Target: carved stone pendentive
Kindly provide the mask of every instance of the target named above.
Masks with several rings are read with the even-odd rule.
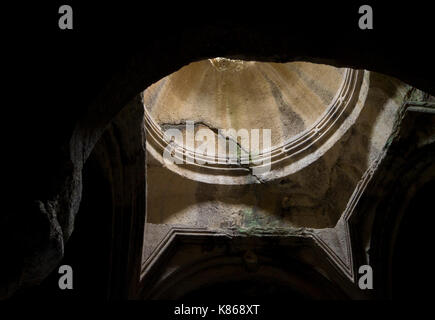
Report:
[[[169,126],[154,119],[149,108],[145,105],[145,125],[147,132],[147,221],[145,228],[141,276],[144,296],[154,296],[148,290],[153,290],[168,270],[162,268],[162,261],[170,261],[176,252],[173,245],[182,238],[197,239],[222,237],[228,241],[243,238],[257,239],[260,243],[263,238],[287,241],[294,247],[310,247],[302,261],[327,278],[341,279],[340,283],[349,291],[348,283],[354,283],[356,269],[354,247],[349,223],[361,198],[394,138],[395,129],[400,122],[400,113],[405,97],[411,88],[398,80],[372,72],[347,69],[338,73],[343,75],[342,82],[330,103],[306,129],[292,136],[282,144],[276,144],[270,154],[273,160],[271,170],[263,175],[253,177],[252,168],[220,165],[197,168],[196,164],[173,166],[163,164],[161,153],[167,143],[163,138],[162,131]],[[158,101],[171,94],[164,91],[176,73],[153,85],[152,92],[144,92],[144,102],[151,101],[153,106],[158,105]],[[307,81],[309,73],[300,68],[296,79],[292,80],[294,96],[301,95],[300,90],[306,90],[307,94],[316,87],[316,78]],[[252,108],[252,113],[263,114],[272,106],[264,106],[264,110],[257,106]],[[219,73],[231,72],[236,74],[247,69],[223,68]],[[248,249],[240,253],[241,261],[249,248],[255,255],[255,240]],[[175,119],[173,125],[180,126],[185,119]],[[282,113],[283,121],[287,120],[288,113]],[[316,69],[316,65],[307,67],[310,71]],[[199,100],[206,101],[208,97],[200,96]],[[205,121],[198,121],[204,125],[211,126]],[[182,149],[179,154],[185,154],[188,150]],[[205,120],[197,112],[198,120]],[[251,271],[260,266],[251,265]],[[201,81],[207,81],[207,73]],[[358,253],[358,262],[363,254]],[[276,94],[273,100],[278,104]],[[207,105],[202,110],[207,113]]]

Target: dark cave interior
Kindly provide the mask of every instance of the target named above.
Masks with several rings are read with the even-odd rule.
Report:
[[[425,31],[433,29],[430,11],[416,8],[405,13],[395,6],[374,6],[378,13],[377,29],[370,33],[363,33],[355,27],[343,28],[357,17],[357,5],[347,4],[334,11],[327,4],[319,5],[314,13],[310,8],[315,4],[309,1],[304,4],[293,5],[289,14],[278,5],[264,9],[242,6],[231,10],[217,7],[210,16],[193,14],[187,5],[169,14],[161,8],[142,10],[134,7],[123,9],[107,4],[75,4],[77,11],[77,29],[68,35],[49,28],[57,18],[49,4],[38,4],[38,10],[44,9],[45,22],[30,30],[17,30],[28,36],[13,38],[19,61],[10,80],[19,83],[16,91],[11,92],[16,102],[24,91],[31,97],[20,106],[7,110],[7,121],[14,125],[11,131],[15,137],[5,144],[9,151],[6,179],[8,201],[0,222],[0,250],[6,253],[8,264],[0,265],[0,284],[7,288],[16,284],[26,266],[26,259],[46,239],[33,231],[46,228],[45,221],[41,222],[35,208],[35,200],[52,199],[72,165],[69,140],[78,123],[85,123],[81,129],[92,138],[95,127],[102,131],[128,101],[149,85],[192,61],[218,56],[277,61],[303,60],[325,62],[338,66],[361,68],[391,75],[435,96],[435,59],[427,46],[431,41]],[[68,299],[72,298],[107,299],[121,284],[113,284],[113,274],[124,267],[110,264],[113,239],[112,229],[113,199],[110,182],[102,174],[100,164],[89,149],[90,155],[83,167],[83,193],[72,235],[65,245],[65,254],[59,265],[66,264],[74,266],[74,290],[59,291],[57,267],[39,285],[20,289],[10,300]],[[432,270],[430,260],[433,239],[429,229],[433,224],[431,197],[434,193],[435,185],[431,180],[415,193],[400,225],[394,250],[391,287],[393,299],[427,298],[426,288],[430,286]],[[229,299],[257,297],[274,300],[284,296],[296,300],[307,298],[290,287],[254,279],[217,284],[188,293],[184,299],[190,302],[201,298],[220,299],[224,294]],[[89,112],[95,101],[101,102],[105,109]],[[302,18],[299,12],[310,12],[310,19]],[[420,17],[417,22],[407,23],[412,15]],[[144,24],[142,19],[145,12],[146,17],[155,16]],[[145,73],[149,65],[154,65],[153,72]],[[349,10],[354,15],[344,15]]]

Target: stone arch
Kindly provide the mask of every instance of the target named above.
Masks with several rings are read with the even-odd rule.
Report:
[[[351,235],[353,239],[356,264],[370,264],[374,270],[378,270],[374,274],[375,289],[372,294],[372,298],[387,299],[394,298],[392,289],[394,285],[399,285],[397,276],[393,280],[394,255],[397,250],[397,237],[401,236],[403,242],[403,234],[409,232],[410,237],[414,237],[416,230],[411,233],[404,221],[414,221],[413,226],[421,223],[422,213],[418,214],[410,209],[417,207],[423,210],[424,206],[414,204],[417,198],[421,200],[420,194],[429,194],[435,180],[435,146],[432,139],[430,130],[424,133],[418,133],[419,127],[433,127],[434,118],[427,114],[413,111],[413,106],[412,102],[404,104],[401,114],[402,120],[398,122],[394,136],[391,140],[391,144],[382,157],[382,161],[375,169],[373,178],[366,187],[367,191],[360,200],[355,211],[355,215],[350,219]],[[413,261],[417,266],[423,261]],[[402,276],[412,277],[411,273]],[[432,220],[429,216],[427,223]],[[412,240],[414,244],[419,242]]]
[[[162,56],[162,47],[157,45],[153,52],[145,51],[137,53],[132,57],[127,66],[112,79],[99,94],[95,101],[91,104],[75,128],[70,141],[64,146],[65,150],[59,172],[54,173],[54,181],[46,199],[39,199],[29,210],[47,223],[48,229],[43,231],[43,237],[47,237],[34,253],[18,258],[25,261],[21,266],[23,275],[17,275],[20,280],[15,279],[13,284],[6,291],[6,295],[10,294],[19,286],[26,283],[33,283],[41,281],[57,264],[63,255],[63,246],[73,230],[74,218],[79,206],[82,188],[82,170],[85,162],[104,131],[118,113],[145,87],[183,65],[201,58],[209,58],[219,56],[270,61],[291,61],[298,57],[308,61],[328,62],[335,65],[341,65],[361,67],[361,62],[352,63],[350,59],[338,59],[334,62],[326,54],[321,58],[313,59],[314,54],[308,50],[293,51],[289,41],[280,43],[282,39],[278,36],[270,40],[267,33],[261,33],[254,43],[250,42],[251,37],[243,37],[253,31],[249,29],[240,31],[239,37],[240,43],[225,41],[221,39],[223,32],[215,32],[214,37],[222,40],[215,44],[203,47],[200,40],[206,37],[207,32],[199,31],[192,36],[200,39],[196,42],[189,38],[184,45],[170,53]],[[44,266],[34,267],[42,259]],[[267,46],[259,46],[262,42]],[[172,60],[176,54],[180,56]],[[40,231],[33,231],[38,235]],[[221,49],[222,46],[230,49]]]

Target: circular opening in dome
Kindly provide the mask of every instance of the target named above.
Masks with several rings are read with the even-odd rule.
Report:
[[[271,171],[288,163],[291,157],[293,161],[320,143],[319,139],[337,123],[347,106],[357,82],[358,71],[305,62],[278,63],[236,60],[224,58],[214,58],[191,63],[148,87],[143,93],[143,101],[145,109],[145,123],[148,131],[147,148],[160,160],[174,163],[178,168],[167,166],[186,176],[185,170],[189,170],[194,175],[187,174],[190,178],[198,179],[198,175],[211,174],[214,178],[225,176],[243,176],[249,174],[266,175]]]

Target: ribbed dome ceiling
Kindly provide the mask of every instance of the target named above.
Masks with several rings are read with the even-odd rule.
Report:
[[[144,93],[144,104],[156,123],[162,126],[179,125],[191,120],[214,129],[271,129],[273,147],[282,144],[311,126],[325,111],[333,100],[342,83],[345,69],[341,69],[330,66],[303,62],[279,63],[271,63],[233,60],[222,58],[216,58],[192,63],[152,85]]]

